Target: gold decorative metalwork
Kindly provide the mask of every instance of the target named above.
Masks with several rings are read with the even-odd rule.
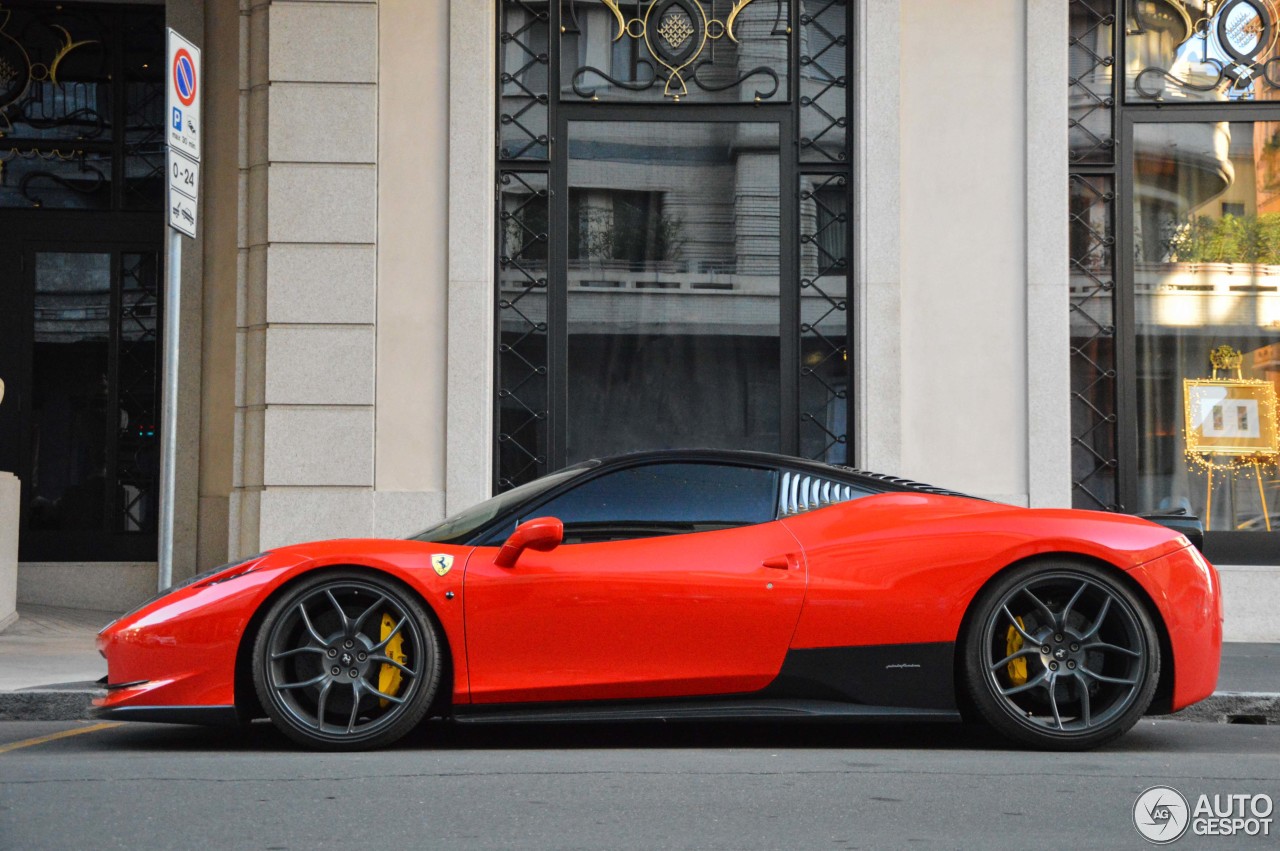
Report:
[[[657,3],[651,1],[642,15],[628,19],[621,9],[617,0],[600,0],[614,15],[617,28],[613,41],[619,41],[624,35],[645,42],[654,58],[669,73],[662,93],[677,100],[688,91],[683,73],[702,55],[708,42],[727,37],[732,42],[739,43],[733,28],[737,18],[753,0],[735,0],[729,14],[722,20],[710,17],[701,0],[689,0],[679,7],[689,15],[695,9],[701,20],[701,26],[688,18],[668,13],[656,27],[649,27],[649,19]],[[663,51],[656,48],[650,34],[655,34],[666,42],[673,51],[678,51],[692,38],[697,38],[697,43],[682,60],[670,60]]]
[[[678,15],[673,11],[664,18],[658,30],[659,34],[673,50],[679,50],[694,32],[687,15]]]
[[[91,39],[76,41],[65,27],[58,25],[50,25],[52,29],[59,31],[62,35],[59,47],[52,59],[47,62],[33,62],[25,47],[4,30],[10,21],[11,11],[0,9],[0,37],[13,44],[14,58],[20,57],[26,68],[18,68],[0,56],[0,91],[12,89],[9,98],[0,103],[0,126],[5,131],[12,131],[12,124],[5,114],[5,109],[24,98],[32,82],[47,82],[58,86],[58,69],[61,62],[76,48],[98,42]],[[23,85],[14,88],[14,83],[21,80]]]
[[[1229,345],[1224,344],[1211,351],[1209,356],[1215,379],[1219,370],[1234,370],[1237,374],[1237,378],[1241,378],[1241,369],[1243,361],[1243,354]]]
[[[1205,529],[1210,530],[1214,476],[1218,471],[1234,476],[1237,472],[1251,468],[1257,481],[1265,527],[1270,533],[1271,527],[1261,469],[1265,466],[1280,466],[1280,405],[1274,384],[1269,381],[1242,378],[1243,354],[1229,345],[1221,345],[1211,351],[1210,360],[1213,370],[1213,379],[1184,379],[1185,456],[1188,461],[1206,472]],[[1201,393],[1214,390],[1225,392],[1224,401],[1231,400],[1253,402],[1257,412],[1258,437],[1223,436],[1207,440],[1204,434],[1203,410],[1196,412],[1197,402],[1202,406]],[[1235,371],[1236,378],[1218,378],[1218,371]],[[1215,416],[1226,416],[1224,407],[1221,413],[1215,410]]]

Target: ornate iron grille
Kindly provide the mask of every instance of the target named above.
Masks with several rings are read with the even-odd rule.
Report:
[[[161,209],[163,182],[163,60],[163,9],[116,8],[85,5],[20,2],[0,6],[0,207],[37,207],[83,209]]]
[[[1111,8],[1113,0],[1069,0],[1070,28],[1069,43],[1069,147],[1071,163],[1114,163],[1115,145],[1113,120],[1115,103],[1114,84],[1114,32],[1115,16]]]
[[[155,253],[127,253],[120,256],[120,288],[118,322],[117,408],[120,412],[116,441],[116,461],[117,503],[114,514],[115,532],[152,532],[156,529],[161,355],[159,332],[160,307],[159,258]]]
[[[499,159],[546,159],[548,155],[548,83],[550,63],[549,42],[549,11],[546,3],[526,2],[522,0],[504,0],[501,5],[500,33],[499,116]]]
[[[547,472],[548,454],[546,427],[548,418],[547,275],[549,199],[546,173],[509,171],[499,174],[499,246],[498,349],[500,384],[497,392],[499,409],[499,490],[505,490]]]
[[[1117,487],[1116,395],[1117,391],[1114,250],[1114,184],[1111,176],[1072,175],[1070,222],[1070,289],[1073,502],[1078,507],[1120,511]]]
[[[800,158],[802,162],[820,161],[845,162],[848,158],[848,59],[847,6],[845,0],[828,0],[818,3],[806,3],[799,19],[801,28]]]
[[[630,3],[619,0],[564,0],[562,30],[569,40],[562,65],[569,89],[580,99],[632,102],[655,93],[675,101],[692,94],[705,98],[759,102],[786,99],[788,39],[791,33],[788,0],[644,0]],[[587,52],[576,49],[584,32],[606,26],[612,36],[612,48],[607,57],[587,58]]]
[[[1116,12],[1114,0],[1068,0],[1069,20],[1069,115],[1069,162],[1073,170],[1069,178],[1069,297],[1073,506],[1115,511],[1121,508],[1117,433],[1118,411],[1115,238],[1116,92]]]
[[[801,175],[801,217],[800,329],[801,333],[801,453],[807,457],[843,465],[847,459],[848,348],[847,344],[848,278],[849,266],[847,233],[849,222],[847,199],[848,179],[845,174]]]

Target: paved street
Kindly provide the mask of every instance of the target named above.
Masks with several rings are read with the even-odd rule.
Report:
[[[1280,799],[1280,731],[1278,727],[1146,721],[1109,750],[1070,756],[1008,750],[979,732],[953,726],[893,727],[721,725],[463,728],[430,725],[391,751],[343,755],[300,753],[267,727],[245,733],[149,725],[98,726],[93,722],[0,722],[0,848],[230,848],[289,849],[346,847],[517,848],[886,848],[1149,847],[1132,828],[1131,809],[1139,791],[1156,784],[1170,784],[1193,801],[1200,793],[1266,793]],[[1277,847],[1280,839],[1199,838],[1186,835],[1175,848]],[[40,744],[27,741],[62,734]]]

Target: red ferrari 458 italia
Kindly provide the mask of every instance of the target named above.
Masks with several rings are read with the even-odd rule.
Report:
[[[667,450],[581,463],[501,494],[403,540],[337,540],[283,547],[193,577],[104,628],[97,639],[110,671],[98,712],[108,718],[201,723],[244,721],[265,715],[292,740],[323,750],[364,749],[387,745],[430,716],[473,722],[728,718],[982,721],[1026,746],[1070,750],[1098,746],[1130,729],[1142,715],[1178,710],[1211,694],[1218,676],[1222,619],[1218,574],[1193,544],[1195,518],[1148,520],[1116,514],[1012,507],[899,479],[799,459],[749,452]]]

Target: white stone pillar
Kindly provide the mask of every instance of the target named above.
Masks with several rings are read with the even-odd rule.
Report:
[[[16,621],[18,533],[20,501],[20,481],[13,473],[0,472],[0,632]]]

